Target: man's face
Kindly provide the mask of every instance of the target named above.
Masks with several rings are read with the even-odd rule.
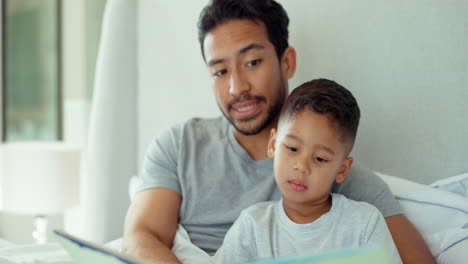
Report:
[[[336,127],[327,115],[317,113],[307,110],[305,110],[296,114],[292,120],[285,121],[280,123],[277,133],[272,132],[269,145],[269,153],[270,157],[274,157],[274,172],[276,181],[283,194],[283,199],[285,203],[305,204],[314,204],[328,199],[330,188],[335,181],[341,182],[345,178],[353,159],[347,156],[347,148],[341,139],[341,135]]]
[[[219,107],[223,114],[240,133],[246,135],[253,135],[260,132],[271,124],[278,116],[287,94],[287,85],[282,73],[281,66],[276,54],[273,44],[269,41],[265,25],[261,22],[256,22],[245,20],[235,20],[219,25],[206,35],[204,42],[204,52],[207,65],[212,78],[212,87]]]

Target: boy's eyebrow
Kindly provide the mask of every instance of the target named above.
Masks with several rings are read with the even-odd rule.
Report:
[[[321,144],[315,144],[314,147],[322,149],[327,152],[333,155],[335,155],[335,152],[329,147],[325,145]],[[304,142],[303,141],[302,139],[295,135],[291,134],[286,134],[285,137],[286,137],[293,140],[298,141],[300,143]]]
[[[335,152],[330,148],[322,144],[316,144],[315,146],[326,151],[327,152],[328,152],[333,155],[335,155]]]
[[[287,134],[284,136],[290,139],[292,139],[299,142],[302,142],[302,139],[295,135],[289,134]]]
[[[237,55],[240,55],[245,53],[253,49],[261,49],[261,50],[265,49],[265,46],[261,44],[256,43],[252,43],[240,49],[237,53]],[[211,60],[206,64],[210,67],[214,66],[214,65],[222,63],[226,61],[226,58],[222,58],[218,59],[215,59]]]

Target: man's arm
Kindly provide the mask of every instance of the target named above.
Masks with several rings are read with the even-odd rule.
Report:
[[[125,221],[123,245],[123,249],[125,253],[141,258],[158,262],[167,263],[181,263],[171,251],[173,240],[178,224],[179,211],[182,197],[173,190],[162,188],[144,190],[136,195],[127,213]]]
[[[408,263],[410,264],[415,263],[419,264],[424,263],[436,263],[427,245],[422,237],[416,229],[411,223],[404,215],[400,214],[401,215],[396,215],[385,218],[386,222],[396,246],[398,250],[403,263]]]

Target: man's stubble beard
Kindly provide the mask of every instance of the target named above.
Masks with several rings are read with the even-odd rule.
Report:
[[[283,78],[281,75],[280,82],[279,93],[274,103],[268,108],[268,112],[267,117],[256,126],[250,129],[243,129],[237,125],[229,116],[227,112],[226,114],[218,103],[218,106],[224,116],[229,122],[237,131],[243,135],[249,136],[251,135],[255,135],[259,133],[269,126],[279,115],[282,107],[285,101],[286,96],[286,92],[285,83]],[[236,122],[250,122],[260,117],[257,116],[256,117],[248,118],[243,120],[239,120]],[[227,111],[230,111],[229,106]],[[249,97],[255,97],[254,95]],[[237,99],[233,101],[238,101]]]

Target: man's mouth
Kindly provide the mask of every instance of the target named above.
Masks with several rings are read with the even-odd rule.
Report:
[[[244,119],[252,116],[256,114],[260,111],[259,104],[260,106],[260,101],[256,100],[249,100],[247,101],[239,102],[232,105],[231,108],[233,110],[234,114],[237,119]]]
[[[306,186],[299,181],[297,180],[292,180],[287,182],[289,183],[289,184],[293,190],[301,192],[305,191],[307,188],[307,186]]]
[[[239,112],[245,112],[254,108],[258,105],[256,104],[248,106],[237,108],[236,110]]]

